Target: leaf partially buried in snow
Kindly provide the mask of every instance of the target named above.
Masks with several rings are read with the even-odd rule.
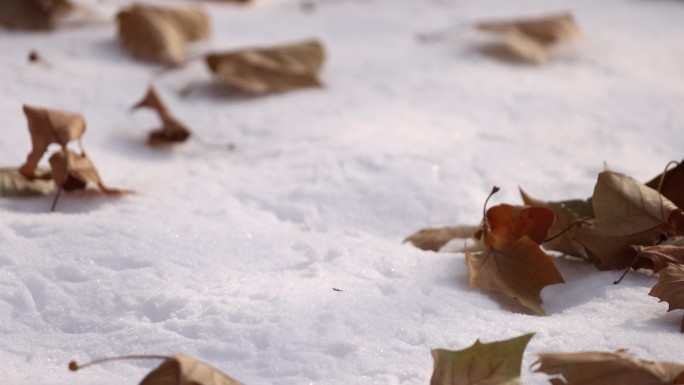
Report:
[[[172,115],[164,102],[159,96],[153,86],[150,86],[147,93],[142,99],[131,108],[136,109],[143,107],[150,108],[157,112],[162,122],[162,127],[150,133],[147,144],[154,145],[176,143],[185,141],[190,137],[191,133],[189,129]]]
[[[684,209],[684,160],[673,169],[666,171],[664,178],[662,173],[645,184],[648,186],[659,191],[663,195],[672,201],[675,205],[681,209]]]
[[[539,365],[536,371],[555,376],[549,380],[552,384],[579,385],[591,384],[600,385],[659,385],[684,384],[684,365],[678,363],[645,361],[636,358],[624,350],[613,352],[548,353],[539,354],[539,358],[533,365]]]
[[[466,264],[469,274],[470,287],[496,292],[515,298],[524,306],[541,315],[545,314],[541,306],[541,291],[546,286],[565,282],[552,260],[538,245],[544,241],[554,221],[555,215],[552,210],[541,207],[528,207],[505,205],[498,205],[487,210],[483,227],[485,251],[476,253],[466,252]]]
[[[484,21],[479,22],[475,25],[479,30],[501,34],[505,39],[503,43],[511,52],[524,60],[535,63],[542,64],[548,61],[550,48],[559,43],[576,39],[580,37],[581,33],[571,13],[563,11],[563,13],[548,15],[532,18]]]
[[[191,8],[182,8],[159,7],[136,4],[122,10],[117,14],[118,28],[118,33],[121,43],[133,56],[143,59],[164,62],[178,63],[184,59],[186,54],[186,45],[190,42],[209,38],[209,23],[207,15],[201,9]]]
[[[67,0],[2,0],[0,3],[0,25],[12,29],[43,30],[49,30],[54,28],[59,16],[67,13],[75,7]]]
[[[569,255],[585,259],[589,259],[583,246],[573,239],[578,227],[578,221],[584,218],[594,218],[593,208],[590,200],[579,200],[555,201],[546,202],[532,197],[520,188],[521,195],[525,205],[539,207],[543,207],[551,209],[556,215],[557,219],[551,227],[549,231],[550,238],[559,234],[559,236],[542,244],[545,249],[557,251]]]
[[[574,238],[583,245],[596,265],[602,270],[626,268],[632,262],[627,249],[630,245],[652,246],[665,233],[673,233],[673,220],[681,217],[681,211],[669,200],[651,188],[632,178],[616,172],[605,171],[599,174],[592,201],[596,217],[587,226],[578,229]]]
[[[40,160],[50,144],[56,143],[64,147],[72,140],[79,140],[85,131],[86,126],[85,121],[81,116],[77,114],[44,108],[24,105],[23,109],[27,119],[29,131],[31,136],[32,150],[29,154],[25,163],[19,168],[20,173],[29,179],[35,179],[35,170]]]
[[[214,53],[206,56],[206,62],[211,71],[216,75],[221,82],[249,94],[257,95],[275,92],[280,92],[309,87],[321,87],[321,82],[317,79],[325,58],[324,48],[320,42],[313,40],[262,49],[256,48],[239,50],[222,53]]]
[[[102,182],[96,169],[91,161],[84,152],[79,155],[69,150],[56,152],[52,155],[49,160],[52,170],[53,180],[66,191],[71,191],[85,189],[88,183],[94,183],[105,193],[109,195],[117,195],[126,193],[126,191],[119,190],[106,187]]]
[[[669,305],[668,312],[677,309],[684,309],[684,265],[671,265],[659,271],[660,273],[659,280],[649,293],[649,295],[656,297],[663,301],[667,302]],[[680,331],[684,334],[684,317],[683,317]]]
[[[7,197],[15,197],[34,196],[47,195],[54,191],[55,187],[55,182],[49,179],[45,180],[39,177],[50,172],[48,170],[35,170],[35,173],[39,178],[38,179],[30,180],[25,177],[15,169],[5,168],[0,168],[0,196]]]
[[[417,247],[423,250],[438,251],[446,244],[453,239],[465,239],[463,240],[474,238],[475,233],[479,230],[479,226],[448,226],[450,227],[432,228],[423,229],[405,239],[404,242],[410,242]]]
[[[242,385],[242,383],[234,379],[214,368],[208,364],[194,358],[180,354],[176,354],[166,360],[158,367],[147,375],[140,383],[140,385]]]
[[[430,385],[477,385],[481,384],[494,385],[523,385],[520,374],[523,353],[530,340],[535,334],[531,333],[511,339],[489,343],[482,343],[478,340],[470,347],[462,350],[454,351],[439,349],[431,350],[434,361],[434,368]]]

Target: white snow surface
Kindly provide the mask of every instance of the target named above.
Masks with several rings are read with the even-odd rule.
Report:
[[[116,355],[185,353],[205,361],[246,384],[424,384],[430,382],[433,348],[463,349],[479,339],[485,343],[536,332],[524,355],[522,379],[528,384],[546,384],[546,377],[528,369],[540,352],[628,349],[643,359],[682,362],[681,311],[667,312],[667,305],[648,295],[657,277],[634,271],[619,286],[612,283],[622,272],[600,272],[586,264],[560,258],[556,261],[567,283],[544,288],[542,295],[546,316],[533,315],[512,300],[470,288],[463,253],[427,253],[401,241],[423,227],[480,223],[483,202],[494,184],[503,188],[490,202],[520,204],[519,185],[536,198],[555,200],[589,197],[603,165],[645,181],[658,174],[669,160],[681,160],[684,147],[684,2],[673,0],[318,0],[315,12],[304,13],[296,0],[256,0],[248,6],[195,2],[210,13],[213,39],[192,46],[190,54],[252,46],[267,46],[309,38],[321,39],[328,54],[322,77],[326,87],[255,98],[240,96],[215,83],[201,61],[155,78],[159,66],[132,59],[118,44],[113,22],[45,33],[0,30],[0,165],[19,166],[29,151],[30,142],[22,103],[81,113],[89,125],[82,142],[108,186],[135,190],[135,194],[116,199],[93,193],[63,194],[55,213],[48,213],[52,197],[0,200],[0,370],[5,384],[137,384],[157,361],[114,362],[71,374],[66,363]],[[535,15],[568,9],[574,13],[585,39],[560,51],[546,67],[506,62],[483,55],[479,47],[487,38],[471,32],[429,45],[416,42],[415,34],[487,18]],[[129,112],[129,107],[141,98],[152,81],[177,116],[206,141],[236,143],[234,152],[206,148],[194,140],[167,150],[145,146],[147,131],[160,124],[152,111]],[[80,2],[109,20],[129,0],[84,1]],[[27,63],[32,48],[51,63],[50,67]],[[190,82],[195,86],[188,96],[178,94]]]

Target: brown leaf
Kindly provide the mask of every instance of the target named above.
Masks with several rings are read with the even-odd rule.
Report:
[[[57,184],[66,191],[71,191],[85,189],[88,183],[94,183],[98,185],[102,191],[109,195],[117,195],[127,193],[126,191],[108,188],[102,182],[94,166],[85,153],[78,155],[70,150],[66,150],[66,157],[64,151],[60,151],[53,154],[49,160],[52,170],[53,178]]]
[[[201,9],[189,8],[184,9],[178,8],[147,6],[134,3],[131,7],[121,10],[117,15],[119,38],[122,44],[133,56],[143,59],[164,62],[177,63],[185,59],[185,51],[187,43],[198,40],[207,39],[209,35],[209,21],[207,16]]]
[[[657,191],[662,179],[662,186],[660,190],[660,193],[672,201],[675,205],[681,209],[684,209],[684,160],[673,169],[667,171],[664,178],[662,178],[662,173],[645,184]]]
[[[552,202],[541,201],[530,196],[524,191],[520,189],[521,196],[525,205],[539,207],[544,207],[553,210],[557,219],[551,227],[549,231],[549,236],[561,235],[547,242],[542,243],[545,249],[557,251],[569,255],[585,259],[589,259],[583,246],[573,239],[578,227],[575,225],[581,218],[594,218],[594,213],[590,200],[572,200]]]
[[[665,268],[669,264],[676,264],[680,265],[684,264],[684,245],[659,244],[654,246],[630,246],[634,253],[633,255],[639,255],[639,258],[633,267],[636,269],[649,269],[656,273]]]
[[[571,13],[564,12],[558,14],[546,15],[541,17],[506,20],[483,21],[476,24],[476,28],[485,31],[503,34],[506,39],[504,43],[510,51],[526,61],[542,64],[548,61],[549,49],[555,44],[580,38],[581,33]]]
[[[666,301],[669,305],[668,312],[677,309],[684,309],[684,265],[669,265],[669,266],[661,270],[658,282],[648,294],[658,298],[662,301]],[[681,332],[684,333],[684,318],[682,318]]]
[[[72,10],[74,8],[69,0],[2,0],[0,3],[0,25],[12,29],[43,30],[54,29],[57,17]]]
[[[48,179],[46,180],[39,178],[50,172],[48,170],[43,170],[39,169],[35,170],[39,179],[30,180],[25,177],[15,169],[4,168],[0,168],[0,196],[7,197],[21,197],[30,196],[47,195],[54,191],[55,185],[54,181]]]
[[[672,227],[669,222],[672,214],[681,212],[673,203],[654,190],[630,177],[616,172],[605,171],[599,174],[592,201],[596,218],[589,222],[589,226],[579,228],[576,233],[575,239],[584,246],[589,256],[593,259],[595,264],[602,270],[626,268],[632,262],[626,250],[628,246],[634,245],[652,246],[660,237],[664,233],[672,232]]]
[[[325,56],[324,48],[320,42],[312,40],[264,49],[246,49],[222,53],[210,54],[206,56],[206,62],[211,71],[224,83],[246,93],[258,95],[275,92],[280,92],[308,87],[321,87],[318,76],[323,64]]]
[[[526,235],[511,244],[501,249],[492,248],[484,252],[476,253],[466,253],[466,263],[469,273],[470,287],[501,293],[517,300],[524,306],[541,315],[546,314],[541,307],[541,292],[544,287],[565,282],[550,257],[542,251],[537,242],[532,240]]]
[[[133,110],[143,107],[151,108],[157,112],[162,122],[162,127],[158,130],[151,132],[148,138],[148,145],[156,145],[183,142],[187,140],[191,134],[190,130],[182,123],[172,116],[167,106],[159,96],[153,86],[150,86],[147,93],[144,98],[133,106]]]
[[[514,206],[506,204],[501,204],[487,209],[486,216],[486,227],[484,230],[484,241],[486,246],[495,248],[500,250],[512,244],[522,237],[527,236],[537,244],[541,244],[546,238],[551,227],[555,220],[555,215],[553,211],[547,208],[540,207],[520,206]]]
[[[72,140],[76,140],[80,139],[84,132],[86,127],[85,121],[80,115],[61,111],[24,105],[23,109],[27,119],[32,143],[32,151],[28,156],[25,164],[20,167],[19,172],[30,180],[36,177],[34,172],[40,160],[50,144],[55,143],[59,144],[63,147]]]
[[[534,334],[530,333],[511,339],[489,343],[482,343],[478,340],[471,346],[462,350],[454,351],[443,349],[433,349],[432,354],[434,361],[434,370],[431,378],[430,385],[476,385],[480,384],[495,385],[521,385],[520,372],[523,354],[527,345]]]
[[[158,367],[151,372],[141,381],[139,385],[242,385],[242,383],[230,377],[209,365],[199,360],[181,354],[177,354],[168,358]]]
[[[682,384],[684,379],[684,365],[670,362],[654,362],[637,359],[623,349],[616,352],[547,353],[539,354],[539,358],[533,365],[540,365],[535,371],[556,376],[549,380],[553,383],[571,385],[584,385],[588,384],[603,385],[659,385]]]
[[[449,226],[451,227],[431,228],[422,229],[418,232],[407,237],[403,242],[410,242],[417,247],[423,250],[438,251],[446,244],[453,239],[463,239],[474,238],[474,234],[478,231],[479,226]]]

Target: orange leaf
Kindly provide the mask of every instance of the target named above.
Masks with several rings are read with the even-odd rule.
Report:
[[[489,208],[486,213],[486,225],[488,225],[484,232],[485,245],[500,250],[514,243],[523,236],[527,236],[536,243],[540,244],[546,239],[548,232],[555,220],[555,215],[553,211],[547,208],[541,207],[515,206],[504,204]]]

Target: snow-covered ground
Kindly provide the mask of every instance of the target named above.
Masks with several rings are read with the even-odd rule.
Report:
[[[426,384],[432,372],[431,348],[462,349],[479,339],[488,342],[536,331],[524,357],[523,379],[529,384],[545,384],[545,377],[527,370],[538,352],[629,349],[642,358],[682,362],[681,311],[666,313],[667,305],[647,295],[657,278],[632,272],[621,285],[612,284],[620,272],[599,272],[590,266],[565,260],[556,261],[567,283],[546,288],[542,294],[547,317],[532,315],[510,301],[469,288],[463,253],[428,253],[401,242],[406,235],[426,226],[479,223],[484,199],[494,184],[503,188],[491,203],[520,203],[517,186],[544,200],[589,197],[604,161],[613,169],[645,181],[658,174],[669,160],[681,160],[684,148],[684,2],[673,0],[319,0],[316,12],[304,13],[296,0],[258,0],[244,7],[213,2],[200,3],[211,15],[213,39],[193,47],[193,53],[255,45],[270,45],[313,37],[322,40],[329,56],[322,77],[327,87],[258,98],[239,97],[214,84],[201,62],[153,80],[175,115],[206,140],[236,143],[236,152],[210,150],[193,141],[166,151],[145,146],[146,132],[159,124],[155,114],[145,111],[130,113],[128,108],[143,95],[158,66],[133,60],[118,45],[113,24],[61,30],[52,33],[0,32],[0,166],[19,166],[31,148],[22,103],[81,113],[89,123],[83,142],[107,186],[136,190],[136,194],[117,199],[94,194],[63,194],[56,213],[48,213],[52,197],[0,201],[0,371],[6,384],[136,384],[156,362],[118,362],[70,374],[65,364],[112,355],[185,353],[208,362],[246,384]],[[477,47],[483,38],[473,32],[435,44],[417,44],[415,34],[485,18],[532,15],[567,9],[573,12],[586,37],[543,67],[503,62],[483,55]],[[129,0],[81,1],[108,18]],[[49,68],[26,62],[32,48],[52,64]],[[177,93],[189,82],[197,84],[189,97]]]

